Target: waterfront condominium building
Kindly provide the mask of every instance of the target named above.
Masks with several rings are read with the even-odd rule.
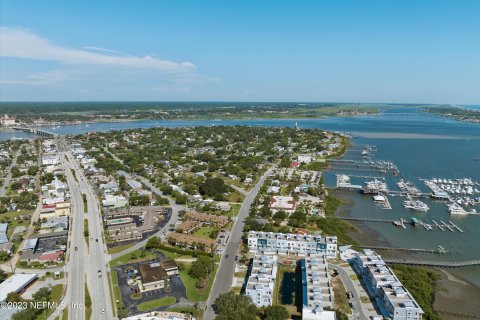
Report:
[[[313,254],[300,261],[302,284],[302,320],[335,320],[335,312],[330,309],[333,308],[333,292],[330,281],[328,270],[328,264],[324,255],[318,254]],[[330,310],[325,310],[325,308],[329,308]]]
[[[424,312],[407,289],[402,284],[393,272],[376,252],[366,249],[363,252],[357,253],[353,261],[358,273],[361,274],[369,292],[369,294],[375,298],[384,317],[395,320],[417,320],[421,319]]]
[[[273,295],[277,270],[277,257],[274,255],[254,255],[250,275],[247,281],[246,289],[245,291],[246,295],[250,297],[255,305],[260,306],[267,306],[272,305]]]
[[[248,245],[251,252],[258,253],[288,254],[295,255],[304,256],[312,254],[321,254],[333,259],[336,255],[337,249],[337,236],[331,236],[309,235],[290,234],[267,232],[249,231],[248,236]]]

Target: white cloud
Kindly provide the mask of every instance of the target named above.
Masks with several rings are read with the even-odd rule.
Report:
[[[84,46],[83,49],[91,50],[96,51],[112,53],[114,53],[117,51],[109,49],[105,48],[98,47],[94,46]]]
[[[66,64],[77,65],[108,66],[113,66],[155,70],[169,72],[190,72],[195,69],[195,65],[190,62],[176,62],[157,58],[147,55],[142,57],[138,56],[123,56],[107,54],[107,51],[103,54],[80,49],[69,48],[60,46],[53,43],[47,39],[38,36],[27,29],[6,27],[2,26],[0,29],[0,56],[43,61],[55,61]]]

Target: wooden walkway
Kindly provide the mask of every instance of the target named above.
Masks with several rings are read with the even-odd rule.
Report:
[[[398,264],[418,266],[432,267],[451,268],[458,268],[465,267],[480,266],[480,260],[460,261],[455,262],[437,261],[432,261],[412,260],[390,259],[384,259],[385,262],[394,264]]]

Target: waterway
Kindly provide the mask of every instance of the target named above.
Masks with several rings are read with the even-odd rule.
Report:
[[[347,153],[347,157],[359,152],[357,146],[368,144],[377,146],[376,159],[391,160],[397,165],[401,176],[387,179],[390,188],[396,189],[396,181],[401,178],[411,181],[424,191],[428,191],[422,181],[417,179],[435,177],[451,179],[465,177],[480,181],[480,162],[473,159],[480,154],[480,124],[461,122],[436,115],[422,112],[415,108],[399,108],[388,110],[376,115],[352,117],[340,117],[321,119],[269,119],[247,120],[159,121],[155,120],[52,126],[42,128],[60,134],[82,134],[95,131],[123,130],[136,128],[226,125],[283,126],[293,127],[296,123],[301,128],[319,128],[353,134],[352,147]],[[431,209],[428,213],[416,213],[404,208],[402,204],[403,198],[389,197],[393,210],[383,210],[373,203],[371,197],[355,193],[343,193],[342,196],[351,201],[347,215],[356,217],[395,219],[402,217],[406,219],[415,216],[427,222],[434,220],[452,221],[465,231],[463,233],[437,230],[427,231],[422,228],[410,228],[406,230],[384,223],[365,223],[357,224],[362,234],[362,241],[374,246],[379,239],[383,244],[402,247],[433,249],[440,245],[451,253],[447,255],[419,254],[407,254],[411,258],[425,260],[436,260],[455,261],[480,259],[480,242],[478,238],[480,231],[480,215],[461,217],[450,217],[445,203],[425,200]],[[480,267],[453,270],[453,272],[480,287]],[[326,183],[332,187],[335,183],[335,172],[327,172]],[[12,138],[11,132],[0,132],[0,140]],[[16,133],[15,137],[28,137],[28,134]],[[400,253],[395,253],[397,259]]]

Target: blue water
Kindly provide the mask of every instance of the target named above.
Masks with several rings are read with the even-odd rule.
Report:
[[[388,110],[377,115],[320,119],[265,119],[253,120],[159,121],[155,120],[109,123],[99,123],[57,126],[48,126],[43,129],[61,134],[82,134],[95,131],[123,130],[136,128],[226,125],[281,126],[294,127],[296,122],[300,128],[322,128],[327,130],[351,133],[354,137],[352,141],[353,146],[366,144],[377,145],[376,159],[393,160],[400,170],[401,176],[394,179],[388,178],[390,188],[396,188],[395,182],[400,178],[412,181],[419,187],[427,191],[422,181],[417,179],[434,177],[449,178],[469,177],[480,182],[480,162],[473,159],[480,154],[480,125],[453,120],[433,114],[421,112],[414,108],[400,108]],[[416,216],[429,223],[432,219],[446,221],[451,220],[464,230],[464,233],[445,231],[427,231],[422,228],[405,230],[396,228],[389,224],[371,223],[359,226],[361,231],[375,231],[376,237],[371,237],[371,246],[379,239],[383,242],[395,246],[434,249],[440,244],[452,253],[447,255],[419,254],[410,256],[414,258],[436,260],[442,259],[454,261],[480,259],[480,243],[477,236],[480,232],[480,215],[456,218],[450,216],[444,203],[425,200],[431,209],[428,213],[418,214],[403,208],[402,203],[403,199],[391,197],[392,210],[383,210],[373,204],[371,197],[353,193],[344,195],[353,202],[349,214],[356,217],[393,218]],[[456,270],[455,273],[480,286],[480,268]],[[326,184],[334,185],[334,173],[326,173]],[[0,139],[7,139],[11,137],[11,133],[0,132]],[[358,153],[358,148],[352,148],[349,153]]]

